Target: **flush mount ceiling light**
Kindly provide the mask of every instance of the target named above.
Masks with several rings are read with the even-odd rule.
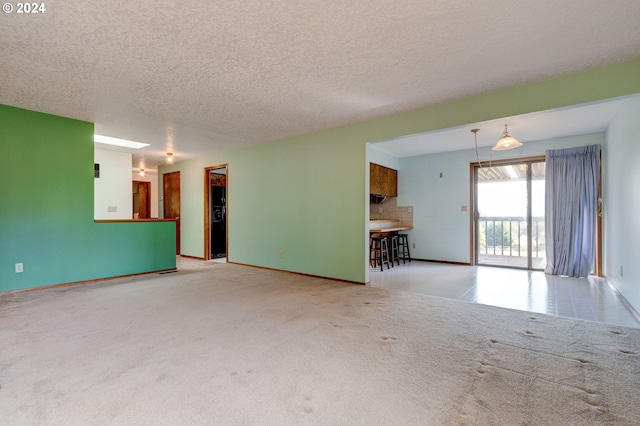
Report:
[[[523,144],[516,139],[509,135],[506,123],[505,125],[505,129],[501,137],[496,144],[492,149],[492,151],[508,150],[522,146]]]
[[[173,153],[169,152],[166,155],[166,162],[169,163],[173,163]]]
[[[143,148],[150,145],[150,144],[121,139],[102,135],[94,134],[94,142],[106,144],[128,148],[139,149]]]
[[[145,176],[145,172],[144,168],[140,168],[139,174],[142,178],[143,177]]]

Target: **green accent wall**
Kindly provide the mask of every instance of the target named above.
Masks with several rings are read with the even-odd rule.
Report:
[[[0,292],[175,268],[175,224],[170,222],[142,223],[94,223],[93,176],[93,124],[76,120],[0,105],[0,145],[4,161],[0,171],[1,202],[0,207]],[[14,263],[23,263],[25,272],[15,273]]]
[[[640,60],[459,100],[338,128],[291,138],[160,167],[159,184],[163,173],[181,170],[182,254],[204,257],[204,167],[229,163],[228,211],[229,261],[360,282],[368,282],[368,167],[365,143],[404,135],[447,128],[487,120],[593,102],[640,92]],[[279,258],[279,250],[284,251],[284,258]]]

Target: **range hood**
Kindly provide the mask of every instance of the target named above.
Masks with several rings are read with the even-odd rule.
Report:
[[[389,197],[384,195],[374,194],[370,194],[370,204],[381,204],[388,200]]]

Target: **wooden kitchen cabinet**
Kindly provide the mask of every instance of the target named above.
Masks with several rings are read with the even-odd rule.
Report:
[[[372,194],[389,196],[393,197],[397,197],[397,171],[374,163],[370,163],[370,193]]]

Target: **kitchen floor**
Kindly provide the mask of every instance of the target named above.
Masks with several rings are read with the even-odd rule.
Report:
[[[370,269],[370,286],[405,291],[502,307],[626,326],[640,328],[640,321],[628,307],[619,293],[602,278],[565,278],[544,274],[543,272],[491,267],[455,265],[417,261],[413,261],[382,272],[378,269]]]

